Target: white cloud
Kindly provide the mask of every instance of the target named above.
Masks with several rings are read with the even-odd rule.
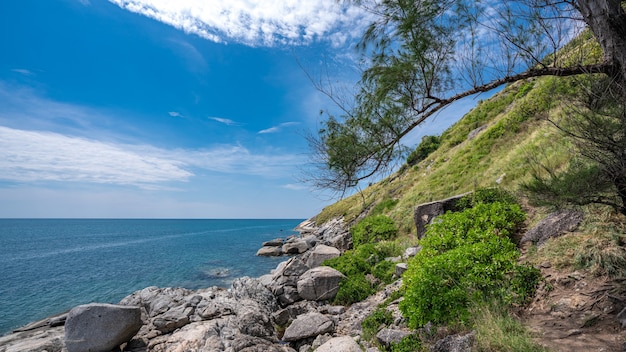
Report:
[[[35,74],[31,71],[27,69],[15,68],[17,69],[12,69],[11,71],[21,74],[25,76],[34,76]]]
[[[300,124],[297,122],[285,122],[287,123],[282,123],[277,126],[272,127],[267,129],[262,130],[257,133],[261,134],[264,134],[275,133],[279,132],[285,127],[296,125]]]
[[[139,186],[143,188],[150,188],[150,185],[172,181],[187,181],[193,174],[184,168],[180,161],[154,155],[126,150],[123,146],[104,143],[97,141],[63,135],[56,133],[20,130],[0,126],[0,179],[19,182],[58,181],[65,181]]]
[[[209,119],[229,126],[236,126],[240,125],[240,124],[230,119],[217,117],[209,117]]]
[[[253,46],[271,46],[279,44],[306,44],[314,41],[325,40],[336,46],[344,44],[350,37],[359,36],[362,30],[369,22],[363,19],[368,15],[359,9],[335,0],[309,0],[305,1],[293,0],[240,0],[218,1],[188,0],[108,0],[122,8],[157,20],[189,33],[192,33],[216,42],[234,41]]]
[[[175,111],[171,111],[167,113],[172,117],[182,117],[184,116],[180,113]]]

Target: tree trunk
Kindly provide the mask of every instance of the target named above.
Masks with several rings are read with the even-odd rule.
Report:
[[[626,13],[621,5],[622,0],[577,0],[576,4],[586,23],[594,34],[604,52],[604,62],[612,67],[612,72],[620,86],[624,95],[626,95]]]

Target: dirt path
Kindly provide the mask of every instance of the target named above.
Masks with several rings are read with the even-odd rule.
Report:
[[[585,352],[589,351],[622,352],[626,351],[626,330],[621,327],[615,316],[626,306],[626,280],[620,280],[609,281],[605,278],[599,278],[580,272],[565,273],[553,270],[547,262],[542,270],[545,281],[541,286],[535,299],[529,306],[521,312],[522,319],[532,332],[537,341],[554,351],[565,352]]]

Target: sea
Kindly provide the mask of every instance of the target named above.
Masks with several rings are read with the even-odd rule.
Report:
[[[150,286],[169,287],[182,287],[192,289],[215,286],[229,287],[234,279],[243,276],[257,277],[269,273],[286,257],[258,257],[254,255],[264,241],[297,233],[293,229],[305,219],[223,219],[198,220],[152,219],[0,219],[0,336],[31,322],[66,311],[77,305],[94,302],[115,303],[133,292]]]

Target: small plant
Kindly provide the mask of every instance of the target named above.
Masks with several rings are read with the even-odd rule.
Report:
[[[516,204],[517,202],[515,196],[508,192],[502,189],[498,188],[481,188],[461,198],[456,204],[457,211],[461,211],[475,206],[475,205],[484,203],[487,204],[498,202],[506,204]]]
[[[379,330],[381,326],[387,326],[393,323],[393,318],[392,313],[388,311],[383,307],[379,307],[374,311],[362,321],[361,325],[364,339],[370,341],[375,337]]]
[[[410,334],[412,335],[405,336],[400,342],[391,344],[391,352],[411,352],[420,351],[422,347],[422,343],[418,335],[414,334]]]
[[[369,281],[368,281],[363,273],[358,273],[349,276],[340,282],[338,292],[334,300],[334,304],[347,305],[362,301],[372,294],[376,292]]]
[[[385,240],[393,240],[398,234],[398,230],[392,219],[384,215],[368,216],[352,228],[351,231],[354,246],[355,248],[362,244],[379,242]]]

